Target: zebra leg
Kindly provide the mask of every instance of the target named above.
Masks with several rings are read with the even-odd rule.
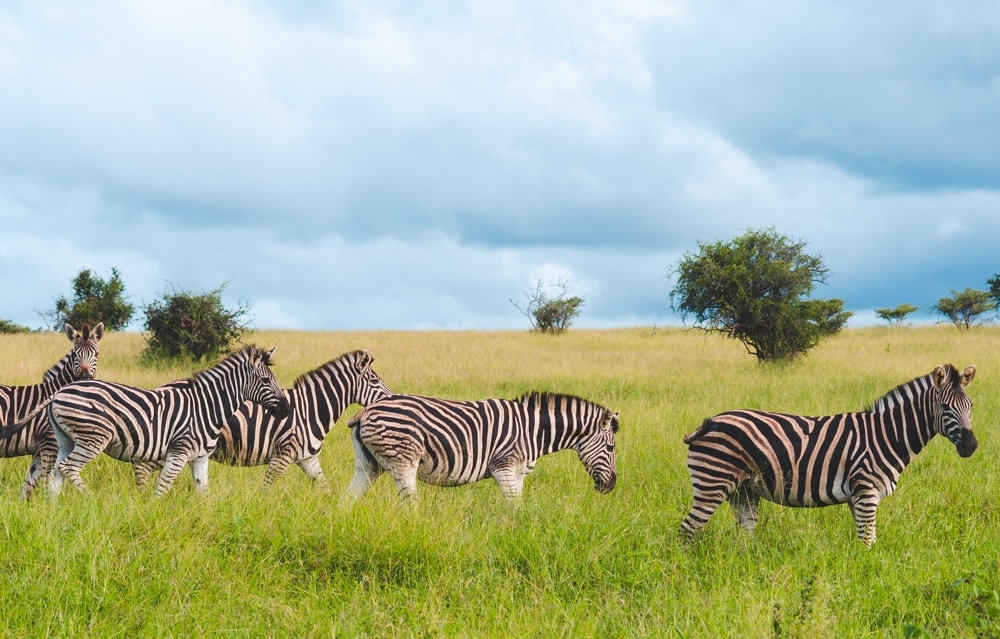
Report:
[[[308,477],[319,485],[323,490],[328,490],[328,483],[321,467],[318,454],[298,461],[297,464]]]
[[[397,493],[401,501],[405,501],[411,498],[415,501],[417,494],[417,475],[418,463],[406,463],[404,464],[398,464],[389,470],[390,475],[393,479],[397,489]]]
[[[511,501],[519,498],[522,492],[525,477],[534,469],[534,463],[514,465],[515,466],[508,465],[497,467],[491,467],[489,470],[501,492],[506,500]]]
[[[154,461],[132,461],[133,472],[137,489],[141,491],[148,485],[153,473],[161,468],[161,464]]]
[[[155,496],[160,497],[167,493],[182,469],[188,462],[189,456],[186,450],[174,448],[168,451],[155,491]]]
[[[855,524],[856,534],[859,540],[863,542],[868,549],[876,542],[876,512],[880,497],[876,489],[870,488],[863,491],[854,492],[849,503]]]
[[[294,460],[295,454],[293,450],[286,449],[276,451],[269,461],[266,469],[264,480],[264,484],[267,488],[282,477]]]
[[[359,426],[351,429],[355,461],[355,472],[351,483],[348,488],[347,493],[348,499],[359,500],[365,494],[374,482],[382,474],[383,469],[376,459],[368,449],[360,440]]]
[[[728,496],[727,500],[732,507],[738,522],[743,529],[749,532],[753,532],[757,523],[759,496],[750,492],[746,487],[746,481],[739,485],[734,493]]]
[[[191,470],[195,491],[199,493],[203,493],[207,490],[209,482],[208,477],[209,455],[204,455],[193,458],[190,462]]]
[[[42,440],[32,458],[21,492],[21,500],[29,500],[33,495],[39,480],[44,478],[46,483],[50,483],[58,452],[58,447],[54,436],[50,433]]]

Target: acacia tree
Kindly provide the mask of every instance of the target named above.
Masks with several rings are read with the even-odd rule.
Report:
[[[901,326],[906,316],[916,311],[920,308],[909,304],[901,304],[894,308],[889,308],[875,309],[875,312],[878,317],[889,322],[891,326],[897,327]]]
[[[125,286],[117,269],[112,267],[110,277],[106,280],[94,275],[90,269],[83,268],[73,280],[73,298],[71,303],[64,295],[56,299],[55,309],[39,313],[50,327],[59,327],[67,323],[77,327],[87,324],[93,326],[103,322],[107,330],[116,331],[124,329],[131,320],[135,308],[125,297]]]
[[[973,326],[981,324],[986,320],[982,315],[996,308],[996,304],[993,300],[990,292],[969,288],[961,292],[952,289],[952,296],[940,299],[938,303],[932,307],[934,311],[948,318],[956,327],[967,330]]]
[[[806,352],[825,337],[839,332],[852,314],[844,310],[840,299],[820,300],[806,299],[816,283],[825,283],[828,271],[820,257],[804,253],[805,242],[791,240],[770,228],[762,230],[752,230],[728,242],[700,243],[698,252],[684,254],[676,267],[677,282],[670,295],[672,306],[685,321],[692,315],[696,327],[725,334],[743,343],[748,352],[761,361],[791,359]]]
[[[560,334],[570,326],[572,322],[580,313],[585,303],[583,299],[578,296],[568,296],[569,292],[568,284],[563,278],[553,284],[546,285],[539,279],[534,291],[522,291],[527,301],[523,310],[517,301],[510,299],[511,303],[528,318],[533,330],[545,333]],[[559,293],[553,296],[546,290],[553,288],[559,289]]]

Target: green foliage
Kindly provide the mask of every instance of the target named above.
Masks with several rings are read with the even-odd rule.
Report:
[[[965,600],[963,607],[966,624],[975,632],[977,637],[985,639],[1000,639],[1000,593],[993,589],[981,583],[976,574],[972,573],[953,582],[952,588],[960,594]]]
[[[804,353],[825,337],[839,332],[853,313],[844,311],[841,299],[806,300],[816,282],[825,283],[827,271],[820,257],[804,253],[805,243],[791,240],[772,229],[752,230],[729,242],[699,243],[699,252],[685,254],[676,267],[678,281],[670,296],[673,307],[684,319],[693,315],[696,325],[706,331],[718,331],[742,342],[748,351],[762,361],[790,359]]]
[[[986,322],[982,315],[996,308],[996,304],[991,299],[991,293],[984,291],[967,287],[964,291],[960,292],[953,289],[951,297],[941,298],[937,304],[932,307],[934,311],[948,318],[956,327],[967,330],[973,326]]]
[[[891,326],[897,327],[901,326],[906,317],[920,308],[909,304],[902,304],[894,308],[887,308],[875,309],[875,312],[880,318],[889,322]]]
[[[30,328],[14,323],[12,320],[0,319],[0,334],[8,334],[25,333],[30,332]]]
[[[222,302],[221,295],[225,285],[207,293],[199,294],[174,290],[144,308],[147,345],[143,355],[150,360],[164,359],[187,358],[198,361],[228,352],[239,339],[248,326],[244,318],[249,312],[249,306],[241,305],[235,309],[226,309]]]
[[[108,330],[119,331],[125,328],[131,320],[134,312],[134,307],[125,296],[125,288],[117,268],[112,268],[110,277],[106,280],[96,276],[88,269],[82,269],[72,282],[74,292],[72,302],[64,296],[57,298],[54,310],[42,313],[51,327],[61,327],[66,323],[79,327],[85,324],[93,326],[102,322]]]
[[[534,292],[522,291],[528,302],[523,310],[517,302],[510,300],[530,321],[534,330],[544,333],[560,334],[570,326],[572,322],[580,313],[585,303],[583,299],[578,296],[567,297],[569,292],[568,285],[564,280],[545,286],[539,279]],[[561,291],[554,297],[547,292],[545,288],[557,288]]]
[[[1000,275],[995,275],[986,282],[989,287],[989,294],[993,301],[996,308],[1000,308]]]

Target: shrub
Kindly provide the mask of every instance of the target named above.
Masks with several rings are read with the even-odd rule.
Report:
[[[567,297],[569,292],[568,285],[565,280],[560,280],[554,284],[545,285],[538,279],[535,292],[523,291],[528,303],[523,310],[517,302],[510,298],[511,303],[528,318],[534,330],[544,333],[560,334],[570,326],[574,318],[578,316],[585,303],[583,299],[578,296]],[[547,292],[545,288],[557,288],[561,291],[554,297]]]
[[[0,319],[0,334],[7,334],[24,333],[31,332],[29,328],[15,323],[12,321],[4,319]]]
[[[86,324],[94,326],[102,322],[107,330],[116,331],[124,329],[131,320],[134,312],[134,306],[128,302],[125,296],[125,288],[117,269],[112,267],[110,277],[106,280],[96,276],[88,269],[82,269],[74,279],[72,283],[74,293],[72,303],[64,295],[57,298],[54,310],[41,313],[51,327],[61,327],[67,323],[77,327]]]
[[[210,292],[201,294],[173,290],[144,308],[147,345],[143,355],[148,359],[189,358],[196,361],[215,357],[231,350],[248,326],[244,318],[249,312],[249,305],[242,304],[233,310],[225,308],[220,298],[224,285]]]

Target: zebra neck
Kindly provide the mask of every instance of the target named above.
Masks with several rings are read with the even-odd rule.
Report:
[[[234,394],[227,387],[231,384],[238,387],[237,381],[227,378],[209,380],[196,378],[191,387],[194,403],[193,419],[197,427],[201,430],[215,436],[221,431],[222,426],[244,401],[241,394]]]
[[[293,412],[297,414],[300,419],[300,423],[316,425],[320,428],[324,437],[351,403],[344,389],[335,385],[329,380],[322,380],[322,383],[308,383],[298,384],[287,392]]]
[[[531,438],[535,443],[539,456],[549,454],[574,447],[580,433],[580,429],[578,421],[574,415],[559,412],[553,408],[543,408],[534,412],[528,411],[528,431],[533,434]]]
[[[44,373],[42,385],[50,393],[76,380],[72,368],[71,357],[68,353],[60,360]]]
[[[875,432],[872,444],[882,450],[884,458],[900,471],[926,446],[935,433],[930,412],[924,397],[920,396],[911,402],[897,404],[876,413]]]

